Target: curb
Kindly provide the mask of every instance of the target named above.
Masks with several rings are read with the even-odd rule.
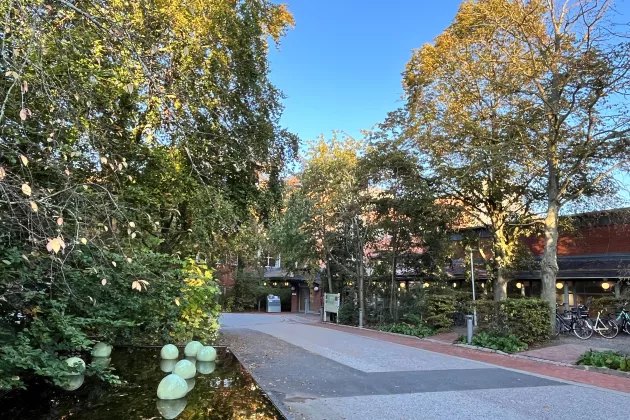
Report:
[[[623,372],[607,368],[602,368],[591,366],[576,365],[572,364],[517,354],[510,354],[497,350],[465,344],[455,343],[450,343],[430,338],[431,337],[422,338],[414,336],[388,332],[369,328],[361,328],[354,326],[339,324],[328,322],[320,322],[323,324],[361,330],[372,331],[383,334],[414,339],[450,346],[466,348],[471,350],[475,350],[488,353],[494,353],[513,358],[560,366],[569,367],[578,370],[589,371],[630,379],[630,372]]]

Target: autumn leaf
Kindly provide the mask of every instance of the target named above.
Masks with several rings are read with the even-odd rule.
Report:
[[[64,241],[59,237],[52,239],[48,242],[46,247],[49,252],[54,252],[55,254],[59,252],[61,249],[65,249],[66,246]]]
[[[28,82],[25,80],[24,79],[22,89],[24,93],[28,92]]]
[[[27,166],[29,162],[27,157],[22,154],[20,154],[20,157],[19,155],[21,161],[24,166]]]
[[[58,222],[56,223],[60,226],[63,225],[63,218],[61,217],[59,217],[56,222]]]
[[[106,157],[104,157],[104,156],[100,158],[100,162],[103,164],[107,164],[107,160],[108,161]]]
[[[134,90],[134,86],[133,83],[130,83],[125,86],[125,90],[128,94],[132,94]]]
[[[6,176],[6,172],[4,168],[2,167],[0,167],[0,181],[2,181]]]
[[[107,283],[107,278],[106,280],[105,278],[101,280],[101,283],[104,287]]]
[[[117,265],[115,261],[113,261],[111,262],[114,267],[118,266]]]
[[[38,206],[36,202],[32,201],[30,201],[30,205],[32,209],[33,212],[38,212]]]
[[[131,238],[134,239],[135,239],[136,236],[136,232],[134,232],[131,234]]]
[[[180,306],[180,299],[181,298],[177,297],[175,299],[175,304],[178,306]]]
[[[132,222],[129,222],[129,226],[132,228],[135,228],[135,224],[132,220]]]
[[[22,184],[21,189],[24,194],[28,196],[30,196],[32,193],[31,187],[27,184]]]
[[[80,239],[80,241],[84,246],[87,242],[87,239],[84,237]]]
[[[126,261],[129,263],[132,263],[132,259],[128,257],[127,259],[126,257]]]
[[[21,120],[23,121],[27,119],[28,115],[28,113],[26,109],[22,109],[19,114]]]

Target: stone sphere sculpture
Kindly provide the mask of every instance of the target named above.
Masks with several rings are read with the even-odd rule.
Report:
[[[215,348],[211,346],[204,346],[198,351],[197,356],[197,360],[200,361],[208,362],[215,361],[216,359],[217,353]]]
[[[210,362],[198,361],[196,365],[196,368],[199,373],[206,375],[213,373],[216,368],[216,365],[214,361]]]
[[[112,350],[112,346],[106,343],[102,342],[97,342],[93,348],[91,353],[93,357],[101,357],[106,358],[110,357]]]
[[[177,360],[173,359],[162,359],[160,362],[160,367],[161,371],[167,373],[171,373],[177,362]]]
[[[81,387],[84,382],[85,376],[83,375],[69,375],[64,378],[65,380],[64,384],[62,386],[63,389],[67,391],[74,391]]]
[[[203,346],[200,342],[196,341],[190,341],[185,347],[184,352],[185,356],[190,357],[194,357],[196,356],[198,352]]]
[[[163,346],[160,352],[160,355],[162,359],[172,360],[173,359],[177,359],[179,356],[179,352],[178,348],[174,345],[172,344],[168,344],[164,346]]]
[[[158,387],[157,392],[157,398],[165,400],[174,400],[182,398],[186,395],[188,388],[186,381],[181,377],[175,374],[170,374],[161,380]]]
[[[187,384],[188,390],[187,388],[187,392],[190,392],[194,387],[196,383],[196,382],[195,378],[190,378],[185,380]]]
[[[189,379],[195,376],[196,372],[195,364],[189,361],[184,359],[179,361],[174,367],[172,372],[177,375],[184,379]]]
[[[72,357],[65,360],[66,364],[72,368],[73,368],[75,372],[79,373],[83,373],[85,371],[85,367],[86,367],[85,363],[81,358],[77,357]]]
[[[186,398],[181,398],[173,400],[158,399],[157,402],[156,407],[161,416],[165,419],[173,419],[180,415],[184,410],[186,406],[187,402]]]

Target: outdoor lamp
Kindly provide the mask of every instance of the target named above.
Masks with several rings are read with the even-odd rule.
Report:
[[[519,283],[516,283],[516,287],[519,289],[523,288],[522,287],[522,283],[521,282],[517,282]]]
[[[289,285],[289,282],[285,282],[284,285],[287,286]]]
[[[606,282],[603,282],[601,286],[603,290],[607,290],[610,289],[611,286],[610,283]]]
[[[558,289],[562,289],[564,286],[565,285],[561,282],[557,282],[556,284],[556,288]]]
[[[400,282],[399,284],[401,289],[404,289],[405,288],[405,284],[404,282]]]
[[[455,282],[452,283],[453,288],[456,288],[457,287],[457,283]]]

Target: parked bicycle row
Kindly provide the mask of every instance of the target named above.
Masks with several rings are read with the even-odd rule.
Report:
[[[592,300],[590,296],[585,304],[560,313],[556,312],[555,335],[572,332],[577,337],[584,340],[588,339],[596,332],[605,339],[613,339],[622,331],[630,335],[630,312],[628,312],[626,303],[615,315],[604,314],[606,310],[598,310],[595,319],[591,315],[589,310]],[[557,308],[564,306],[557,303]]]

